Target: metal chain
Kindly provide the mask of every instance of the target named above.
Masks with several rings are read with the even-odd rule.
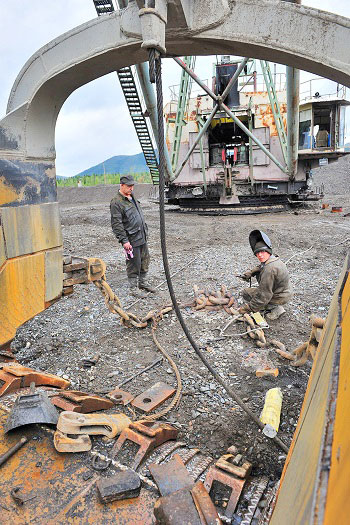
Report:
[[[142,417],[142,420],[152,421],[160,418],[167,414],[170,410],[176,406],[180,398],[182,390],[182,380],[177,365],[166,351],[160,344],[155,334],[158,323],[163,317],[167,313],[172,310],[172,306],[166,306],[158,312],[154,310],[150,311],[144,318],[140,319],[135,315],[129,312],[125,312],[118,297],[113,291],[107,282],[104,275],[99,279],[92,282],[100,290],[104,297],[105,302],[110,312],[120,317],[122,326],[140,328],[146,328],[151,321],[152,325],[152,337],[155,344],[159,350],[167,360],[172,368],[175,374],[177,382],[177,388],[176,393],[169,405],[159,412]]]

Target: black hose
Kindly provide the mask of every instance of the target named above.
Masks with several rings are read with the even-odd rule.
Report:
[[[160,224],[160,235],[164,269],[168,287],[174,309],[180,324],[188,340],[199,357],[220,385],[223,387],[230,397],[234,399],[244,412],[263,430],[264,425],[259,419],[240,398],[222,379],[206,358],[195,342],[190,333],[184,320],[177,302],[172,283],[171,278],[167,255],[165,228],[164,196],[165,192],[165,185],[164,138],[163,101],[161,66],[161,58],[158,52],[154,52],[154,50],[150,50],[149,61],[150,59],[150,71],[153,67],[153,59],[155,62],[155,73],[157,101],[158,127],[159,174],[159,202]],[[284,452],[288,453],[288,447],[276,435],[273,440]]]

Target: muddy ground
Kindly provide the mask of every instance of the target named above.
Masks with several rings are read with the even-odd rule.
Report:
[[[283,317],[271,323],[266,333],[267,338],[281,340],[290,351],[307,339],[310,330],[309,318],[312,313],[325,318],[349,246],[350,236],[350,218],[344,215],[350,211],[349,187],[350,163],[345,159],[315,172],[315,183],[324,183],[326,195],[323,202],[343,207],[342,214],[321,209],[321,203],[311,207],[275,214],[214,217],[182,214],[170,209],[166,213],[168,258],[171,272],[176,273],[173,283],[178,301],[185,305],[193,299],[193,285],[218,290],[223,284],[232,289],[237,297],[245,284],[235,276],[256,264],[248,243],[249,231],[258,228],[264,230],[272,239],[274,250],[288,265],[294,290],[294,296]],[[118,319],[107,310],[102,295],[93,285],[77,285],[73,295],[66,297],[19,329],[12,347],[20,363],[69,378],[73,388],[89,392],[106,392],[157,358],[159,353],[152,340],[150,329],[128,329],[121,326]],[[235,444],[254,465],[253,474],[267,473],[273,480],[280,476],[286,456],[273,442],[263,436],[257,427],[227,395],[199,360],[187,340],[174,314],[170,312],[160,323],[157,330],[157,338],[178,365],[183,380],[183,390],[180,405],[166,416],[166,420],[179,426],[181,440],[215,457],[225,453],[228,446]],[[194,338],[212,364],[255,414],[259,415],[263,407],[265,394],[270,387],[279,386],[284,392],[279,437],[289,446],[294,432],[311,368],[311,361],[299,368],[294,368],[270,347],[259,349],[248,339],[241,338],[242,324],[234,325],[231,332],[234,336],[225,340],[216,340],[219,331],[231,318],[224,312],[193,311],[183,307],[183,315]],[[109,201],[118,188],[114,186],[100,186],[92,188],[64,188],[59,191],[65,253],[85,257],[101,257],[107,264],[107,280],[125,307],[134,302],[128,293],[124,256],[110,229]],[[160,243],[158,206],[147,199],[147,190],[140,188],[140,196],[150,232],[149,244],[152,258],[150,272],[151,280],[155,286],[164,281]],[[129,383],[123,388],[136,395],[161,379],[176,387],[176,379],[168,363],[163,361],[161,365]],[[137,303],[130,309],[140,316],[170,303],[167,287],[164,283],[157,293]],[[280,369],[278,378],[256,378],[255,370],[267,366]],[[83,367],[82,358],[100,354],[97,364],[89,369]],[[124,412],[131,416],[139,416],[126,407]]]

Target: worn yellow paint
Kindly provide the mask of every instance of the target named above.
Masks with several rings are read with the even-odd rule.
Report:
[[[344,268],[333,297],[322,336],[310,376],[300,416],[282,475],[280,488],[274,510],[269,525],[279,525],[284,522],[290,525],[296,525],[314,523],[314,503],[318,486],[320,467],[323,449],[323,440],[326,426],[329,403],[329,386],[333,380],[334,359],[339,342],[339,308],[338,303],[339,295],[347,270],[347,263]],[[333,524],[335,518],[338,514],[333,514]]]
[[[45,302],[51,301],[61,296],[62,292],[63,284],[63,248],[57,248],[52,250],[48,250],[45,254]]]
[[[35,205],[27,205],[15,207],[2,208],[2,224],[6,245],[8,259],[24,255],[62,246],[62,238],[58,202]]]
[[[0,272],[0,345],[1,345],[12,339],[15,335],[17,328],[32,317],[44,310],[45,306],[45,253],[41,253],[6,261]]]
[[[324,525],[332,525],[335,523],[344,524],[349,522],[350,510],[349,485],[350,469],[350,351],[350,275],[348,275],[341,298],[341,309],[342,313],[341,332],[341,346],[338,390],[332,447],[331,466],[329,477],[326,503]]]
[[[12,202],[18,200],[18,194],[13,187],[9,186],[4,177],[0,175],[0,206],[11,203]]]
[[[1,220],[0,223],[0,269],[6,260],[6,250],[3,232],[1,225]]]

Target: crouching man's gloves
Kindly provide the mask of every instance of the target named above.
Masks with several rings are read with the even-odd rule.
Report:
[[[251,310],[248,304],[246,304],[244,305],[238,309],[238,312],[241,314],[249,313]]]
[[[242,274],[237,275],[237,277],[247,282],[251,279],[252,275],[251,271],[248,271]]]

